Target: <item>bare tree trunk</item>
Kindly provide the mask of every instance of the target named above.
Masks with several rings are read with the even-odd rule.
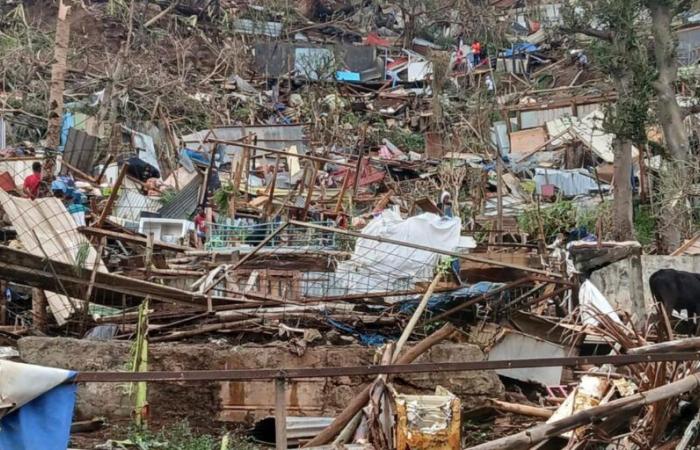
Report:
[[[654,50],[658,78],[654,83],[657,99],[657,115],[663,130],[666,145],[672,160],[671,175],[684,179],[686,170],[685,164],[689,157],[689,141],[684,125],[684,117],[676,99],[675,84],[677,77],[678,65],[675,52],[676,46],[672,32],[671,24],[673,17],[671,2],[663,0],[647,0],[646,4],[650,12],[652,20],[652,30],[655,42]],[[671,209],[661,216],[661,253],[669,253],[678,248],[681,242],[681,228],[683,212],[682,201],[678,201],[678,193],[665,190],[663,203]]]
[[[687,161],[689,154],[689,146],[688,137],[683,124],[684,117],[676,99],[675,84],[677,80],[678,63],[676,57],[676,46],[671,26],[673,15],[670,2],[662,0],[646,0],[652,19],[652,30],[655,42],[654,49],[658,77],[654,85],[657,96],[657,115],[663,130],[665,141],[672,158],[679,161]]]
[[[631,180],[632,172],[632,143],[628,140],[622,140],[616,138],[613,143],[614,147],[614,186],[613,209],[613,239],[619,241],[631,240],[634,230],[633,225],[632,190]]]
[[[66,5],[60,0],[57,19],[53,62],[49,98],[49,111],[47,133],[46,139],[48,147],[55,151],[60,144],[60,136],[63,112],[63,94],[65,82],[65,76],[67,69],[67,57],[70,33],[70,24],[67,19],[71,7]],[[53,174],[53,169],[55,162],[55,154],[51,152],[46,155],[44,173],[44,177],[51,177]]]

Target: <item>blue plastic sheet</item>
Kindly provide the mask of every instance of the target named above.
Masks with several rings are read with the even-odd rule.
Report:
[[[472,298],[502,287],[503,283],[484,282],[479,282],[469,286],[462,287],[453,291],[435,294],[431,296],[426,307],[428,311],[439,311],[444,309],[449,305],[460,299]],[[416,308],[420,301],[420,297],[400,302],[399,311],[404,314],[411,314]]]
[[[0,420],[0,450],[65,450],[68,446],[70,435],[70,431],[76,394],[76,383],[60,384],[36,398]],[[76,373],[72,371],[69,380],[74,378]]]
[[[536,52],[538,50],[538,46],[533,44],[527,43],[522,43],[518,44],[514,44],[510,49],[506,49],[502,52],[502,56],[507,57],[512,57],[521,54]]]
[[[363,346],[378,346],[384,344],[388,338],[378,333],[361,333],[352,327],[330,318],[327,318],[328,323],[337,329],[353,336],[357,338]],[[0,450],[4,450],[1,447]]]

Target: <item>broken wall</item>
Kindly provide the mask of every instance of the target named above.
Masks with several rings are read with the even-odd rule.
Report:
[[[286,343],[264,346],[255,345],[235,346],[212,344],[152,344],[149,348],[149,370],[193,370],[325,367],[336,367],[373,364],[375,349],[357,346],[324,346],[308,348],[301,358],[291,353]],[[151,415],[157,420],[167,414],[167,419],[186,418],[191,422],[211,423],[212,418],[228,421],[246,421],[274,414],[274,391],[271,381],[254,381],[250,382],[150,383],[148,392]],[[65,368],[81,371],[125,371],[128,366],[130,344],[126,342],[84,340],[61,338],[28,337],[19,340],[18,346],[21,359],[28,363]],[[345,407],[371,378],[363,377],[339,377],[296,380],[291,380],[288,385],[287,399],[290,415],[321,416],[333,416]],[[394,384],[404,393],[431,393],[438,384],[460,396],[465,407],[475,407],[486,398],[502,397],[505,389],[494,371],[470,371],[466,372],[425,373],[396,377]],[[125,383],[89,383],[79,385],[76,408],[79,419],[100,416],[114,419],[130,417],[131,405]],[[419,358],[417,363],[475,361],[484,359],[484,355],[477,346],[469,344],[444,343],[434,347]]]

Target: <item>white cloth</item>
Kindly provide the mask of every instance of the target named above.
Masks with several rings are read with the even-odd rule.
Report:
[[[583,324],[595,326],[599,324],[599,320],[595,317],[601,315],[607,316],[617,323],[622,324],[621,320],[605,297],[591,281],[587,280],[581,286],[579,290],[579,303],[581,307],[581,319]]]
[[[411,285],[417,281],[431,279],[440,255],[434,252],[421,250],[410,247],[361,238],[356,241],[355,249],[350,259],[339,264],[336,270],[336,280],[347,288],[349,293],[377,292],[400,289],[399,281]],[[386,209],[363,228],[362,233],[367,235],[376,236],[442,250],[454,251],[458,247],[460,239],[461,223],[460,218],[443,218],[431,213],[426,213],[403,220],[399,213],[391,209]]]
[[[26,364],[0,359],[0,406],[13,405],[9,412],[13,411],[26,404],[72,377],[73,372],[66,370]]]

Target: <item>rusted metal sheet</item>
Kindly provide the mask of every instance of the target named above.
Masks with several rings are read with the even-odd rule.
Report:
[[[461,448],[461,402],[456,396],[443,389],[438,388],[439,395],[406,395],[398,394],[394,396],[396,408],[395,448],[399,450],[449,450]]]
[[[91,135],[75,128],[70,128],[65,146],[62,160],[71,166],[79,169],[87,174],[91,174],[94,168],[97,143],[97,137]],[[63,166],[61,170],[62,175],[68,173],[68,168]]]

